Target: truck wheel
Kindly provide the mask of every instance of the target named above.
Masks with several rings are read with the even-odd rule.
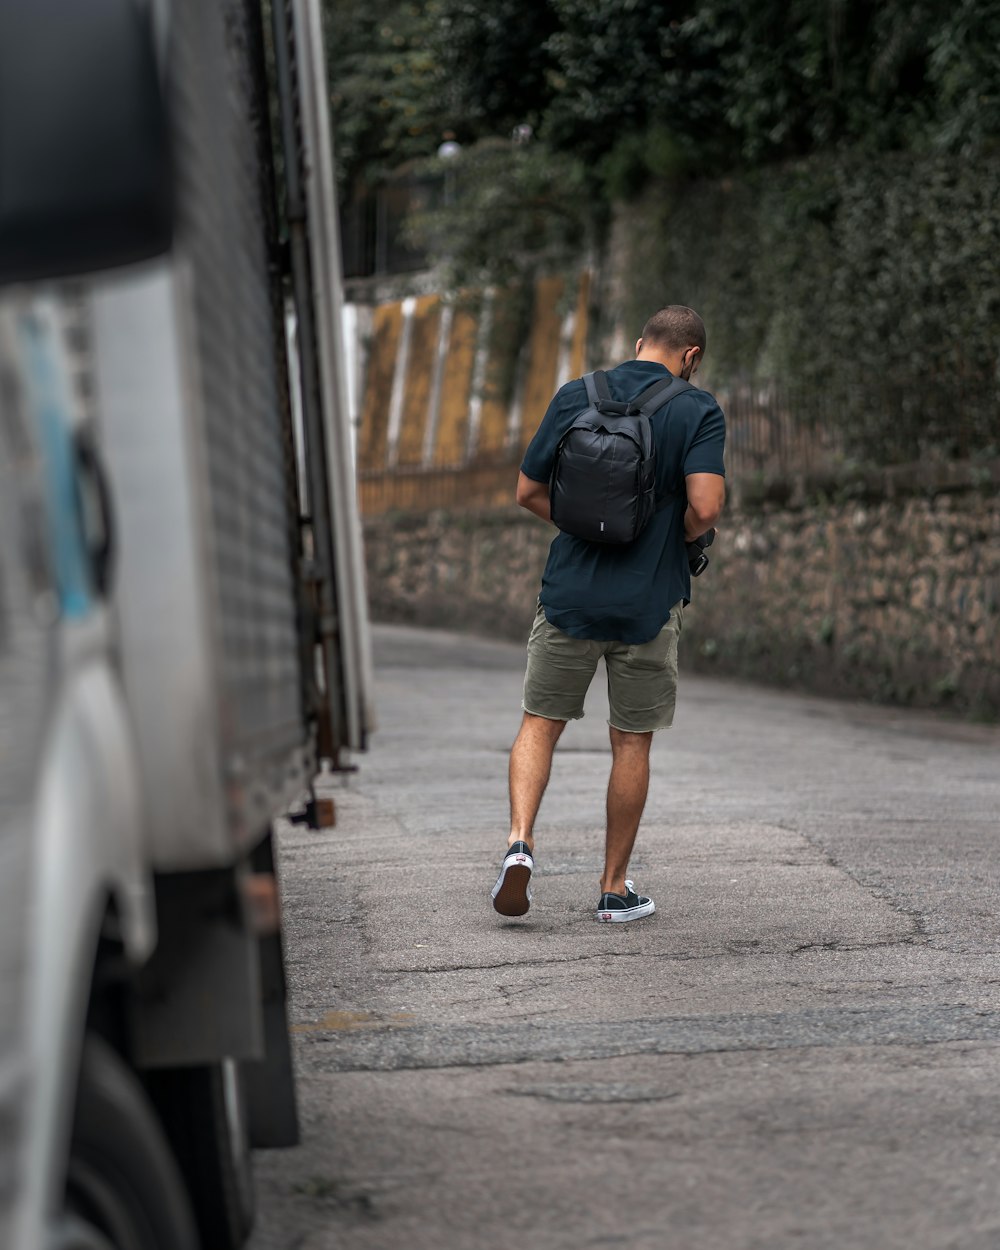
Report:
[[[177,1157],[188,1188],[204,1246],[213,1250],[239,1250],[248,1238],[254,1222],[255,1198],[245,1103],[239,1066],[233,1059],[225,1059],[216,1064],[149,1072],[147,1083]]]
[[[182,1178],[155,1114],[138,1080],[111,1047],[97,1036],[88,1034],[84,1043],[71,1142],[65,1198],[65,1227],[69,1244],[101,1246],[114,1250],[198,1250],[198,1238]]]

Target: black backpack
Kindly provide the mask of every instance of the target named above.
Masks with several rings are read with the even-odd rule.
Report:
[[[612,544],[628,544],[640,534],[656,510],[655,487],[655,447],[650,417],[680,392],[692,388],[690,383],[672,376],[659,379],[628,404],[613,400],[603,370],[583,376],[588,400],[558,444],[550,478],[550,506],[552,521],[564,532],[589,541]]]

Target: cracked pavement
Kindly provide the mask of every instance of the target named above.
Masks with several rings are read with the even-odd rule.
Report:
[[[260,1216],[252,1250],[323,1250],[348,1243],[363,1250],[491,1250],[514,1241],[534,1250],[616,1245],[654,1250],[939,1250],[994,1250],[1000,1243],[1000,730],[901,711],[819,699],[682,674],[676,725],[654,739],[652,787],[630,874],[658,902],[655,916],[626,926],[594,923],[609,749],[599,674],[582,720],[565,731],[538,824],[533,908],[519,921],[497,917],[488,901],[506,835],[506,753],[519,724],[523,647],[388,625],[376,629],[380,729],[355,775],[322,780],[339,813],[334,830],[282,829],[280,849],[303,1145],[256,1156]]]

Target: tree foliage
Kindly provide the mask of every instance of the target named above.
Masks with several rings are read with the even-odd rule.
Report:
[[[698,168],[757,164],[832,147],[861,147],[876,151],[934,146],[964,148],[997,134],[997,101],[1000,88],[1000,5],[994,0],[808,0],[631,0],[550,0],[560,25],[545,45],[552,62],[539,132],[548,143],[600,160],[647,132],[670,132],[676,149]],[[507,79],[508,89],[516,98],[517,79]]]
[[[331,39],[332,94],[340,160],[346,183],[375,180],[413,158],[433,155],[444,131],[453,130],[464,145],[509,136],[514,125],[530,124],[537,143],[585,162],[597,177],[592,187],[612,198],[634,192],[648,176],[754,167],[823,150],[951,150],[965,155],[996,142],[1000,129],[1000,0],[532,0],[325,0]]]
[[[537,130],[552,98],[551,78],[556,66],[549,42],[559,29],[559,19],[551,0],[494,0],[488,5],[479,0],[443,0],[436,24],[428,31],[428,41],[440,68],[442,92],[449,114],[451,127],[463,140],[494,136],[508,136],[515,126],[526,124]]]
[[[959,0],[950,9],[948,19],[931,32],[930,75],[935,87],[939,107],[935,123],[934,138],[939,147],[970,154],[1000,139],[1000,3],[980,0]]]
[[[513,283],[532,274],[541,255],[554,267],[574,266],[593,240],[594,217],[588,201],[586,171],[582,163],[562,153],[552,153],[540,145],[515,146],[506,141],[485,139],[471,146],[446,174],[444,204],[410,219],[410,237],[414,243],[436,257],[444,269],[443,280],[451,289],[474,288],[490,283]]]
[[[428,35],[441,19],[441,5],[432,0],[323,0],[329,54],[331,101],[341,187],[375,183],[396,167],[413,158],[425,157],[436,149],[446,122],[439,61],[429,44]]]

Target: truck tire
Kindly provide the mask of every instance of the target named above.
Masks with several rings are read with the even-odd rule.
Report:
[[[188,1198],[177,1164],[152,1107],[138,1079],[109,1045],[96,1035],[88,1034],[84,1043],[69,1157],[65,1201],[66,1223],[77,1231],[71,1242],[111,1247],[115,1250],[197,1250],[199,1243]]]
[[[149,1072],[147,1084],[174,1150],[189,1191],[203,1245],[212,1250],[240,1250],[252,1230],[255,1212],[254,1184],[245,1105],[239,1064],[229,1058],[215,1064]]]

